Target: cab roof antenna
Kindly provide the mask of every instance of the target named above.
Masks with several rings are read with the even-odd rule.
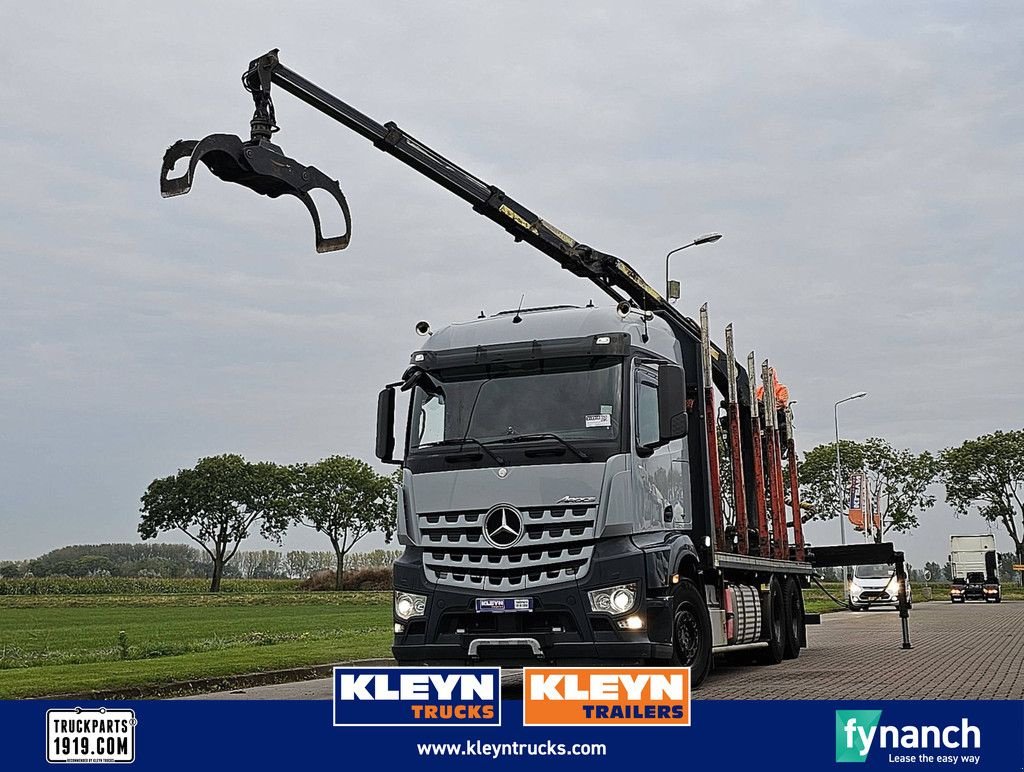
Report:
[[[525,294],[523,294],[518,308],[515,315],[512,320],[512,323],[516,324],[522,322],[521,310],[525,299]]]

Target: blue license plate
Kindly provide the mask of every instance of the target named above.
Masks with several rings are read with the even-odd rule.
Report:
[[[529,612],[533,610],[533,598],[477,598],[475,602],[476,613],[498,613],[521,612]]]

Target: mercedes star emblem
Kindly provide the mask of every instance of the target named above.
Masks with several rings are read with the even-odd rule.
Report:
[[[493,546],[500,549],[507,549],[519,542],[525,531],[523,515],[519,510],[512,506],[504,504],[493,506],[483,517],[483,535],[486,541]]]

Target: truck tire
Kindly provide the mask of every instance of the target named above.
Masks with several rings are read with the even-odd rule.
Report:
[[[768,641],[768,648],[760,649],[758,659],[761,664],[774,665],[782,662],[784,651],[785,623],[784,599],[781,586],[777,578],[773,577],[770,583],[764,616],[762,632],[762,638]]]
[[[783,659],[796,659],[800,653],[801,629],[803,622],[803,618],[800,588],[796,580],[791,577],[784,580],[783,595]]]
[[[672,634],[672,665],[690,667],[691,688],[698,688],[710,672],[712,661],[712,632],[709,614],[704,597],[692,580],[683,579],[675,593]]]

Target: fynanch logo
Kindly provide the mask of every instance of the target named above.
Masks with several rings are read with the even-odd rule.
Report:
[[[897,726],[880,724],[882,710],[836,710],[836,762],[865,762],[872,749],[877,747],[890,750],[889,761],[917,761],[921,750],[928,750],[934,760],[949,763],[963,762],[976,764],[980,759],[980,754],[943,754],[943,751],[966,749],[981,749],[981,733],[979,728],[970,724],[967,718],[962,718],[959,725],[934,726],[930,725],[913,725]]]
[[[881,715],[881,710],[850,710],[846,711],[836,711],[836,762],[865,762]]]

